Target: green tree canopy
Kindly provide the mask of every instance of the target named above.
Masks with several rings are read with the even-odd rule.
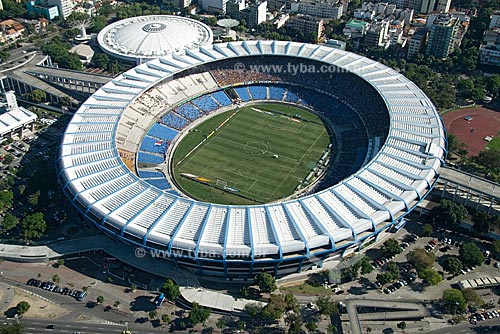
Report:
[[[15,323],[11,325],[1,325],[0,330],[0,334],[23,334],[24,332],[24,326],[21,324],[23,323]]]
[[[334,301],[329,298],[331,297],[325,296],[321,296],[317,298],[316,304],[318,308],[318,312],[322,315],[331,316],[329,315],[337,314],[339,313],[338,304]]]
[[[451,256],[445,259],[443,263],[443,269],[450,273],[450,274],[455,275],[459,274],[463,267],[462,263],[457,257]]]
[[[478,307],[484,305],[484,301],[476,290],[471,288],[461,290],[461,292],[467,302],[468,305],[474,306]]]
[[[450,313],[462,312],[465,311],[467,304],[465,299],[461,291],[457,289],[447,289],[443,291],[443,295],[442,300],[444,304],[445,309]]]
[[[425,269],[418,270],[418,274],[421,279],[425,282],[432,286],[438,285],[443,279],[443,276],[433,269],[429,268]]]
[[[180,294],[180,290],[178,285],[172,280],[171,279],[167,279],[160,289],[159,292],[164,293],[166,298],[171,301],[175,301],[179,298]]]
[[[26,313],[29,309],[30,308],[30,304],[29,303],[25,301],[20,301],[16,306],[16,310],[17,314],[21,315]]]
[[[23,231],[24,241],[28,241],[34,238],[38,238],[42,236],[46,229],[46,223],[44,219],[43,213],[35,213],[26,216],[21,223],[21,227]]]
[[[424,224],[423,227],[422,232],[423,236],[429,237],[431,236],[433,232],[433,228],[432,225],[428,224]]]
[[[260,291],[264,293],[270,293],[277,289],[275,278],[271,275],[269,273],[263,272],[254,277],[254,281],[258,286]]]
[[[415,248],[414,250],[410,251],[407,255],[407,260],[414,265],[418,269],[416,270],[429,268],[433,266],[435,262],[435,255],[432,253],[427,253],[424,249],[420,248]]]
[[[2,232],[6,232],[16,227],[19,222],[18,218],[10,213],[6,213],[1,224]]]
[[[390,257],[391,257],[398,254],[402,252],[402,248],[400,247],[399,242],[395,239],[394,238],[390,238],[384,242],[381,248],[381,249],[385,256]]]
[[[480,249],[475,243],[471,242],[472,243],[467,243],[461,246],[459,252],[462,263],[467,266],[478,266],[482,264],[484,260],[484,257]]]
[[[194,325],[199,324],[197,323],[202,323],[204,324],[209,317],[211,313],[210,309],[200,306],[197,302],[193,302],[191,311],[190,311],[188,319]]]
[[[0,193],[0,211],[2,212],[12,207],[13,196],[13,192],[10,190],[1,190]]]
[[[438,224],[441,224],[448,227],[456,227],[464,220],[468,213],[466,209],[463,205],[453,202],[449,200],[444,199],[440,201],[440,205],[434,208],[431,213],[433,218],[433,221]]]
[[[491,216],[484,212],[478,211],[473,217],[473,223],[474,221],[473,230],[477,235],[486,235],[490,232],[496,227],[500,224],[500,218],[498,215],[494,216]]]

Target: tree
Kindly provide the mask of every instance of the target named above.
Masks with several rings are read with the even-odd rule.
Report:
[[[438,285],[443,279],[443,276],[433,269],[428,268],[426,269],[422,269],[418,271],[418,274],[421,279],[425,282],[432,286]]]
[[[500,240],[497,240],[493,241],[491,245],[492,245],[492,251],[497,254],[495,255],[500,255]]]
[[[407,326],[406,322],[402,321],[401,323],[400,321],[397,325],[398,329],[399,328],[403,331],[405,330]]]
[[[104,301],[104,297],[102,295],[98,295],[100,296],[97,296],[96,300],[97,304],[102,304]]]
[[[2,211],[2,212],[12,207],[13,196],[13,192],[10,190],[3,190],[1,191],[0,192],[0,211]]]
[[[331,297],[325,296],[319,296],[316,302],[318,309],[319,314],[327,316],[329,316],[333,314],[337,314],[339,313],[338,304],[334,301],[329,298]]]
[[[361,274],[365,275],[371,273],[373,270],[373,266],[369,257],[366,256],[365,255],[361,261]]]
[[[387,263],[386,268],[385,270],[389,273],[390,273],[393,278],[392,280],[394,280],[399,279],[400,275],[400,271],[399,266],[395,263],[391,261],[392,262]]]
[[[466,209],[463,205],[456,203],[449,200],[444,199],[440,201],[440,205],[434,208],[431,213],[433,218],[433,221],[438,224],[441,224],[447,227],[456,227],[464,220],[468,213]]]
[[[259,274],[254,278],[254,282],[259,286],[259,290],[264,293],[270,293],[277,289],[275,278],[273,276],[268,273],[264,272],[263,272]]]
[[[24,240],[27,241],[31,240],[33,238],[38,238],[42,236],[46,229],[46,223],[44,217],[42,213],[33,213],[35,214],[28,215],[23,219],[21,223],[21,227],[23,231]]]
[[[28,197],[28,202],[34,207],[38,205],[40,196],[41,195],[41,191],[39,190],[35,192]]]
[[[428,237],[430,237],[431,236],[433,232],[433,228],[432,225],[428,224],[424,224],[423,227],[422,232],[423,236]]]
[[[280,319],[285,311],[289,311],[296,307],[285,299],[284,295],[271,294],[268,300],[268,304],[263,308],[261,312],[263,319],[270,321]]]
[[[52,281],[55,283],[60,283],[60,276],[58,274],[54,274],[52,277]]]
[[[458,155],[462,156],[466,154],[466,147],[465,143],[459,141],[455,135],[450,133],[449,133],[447,137],[448,143],[448,150],[451,152],[457,153]]]
[[[4,325],[0,327],[0,334],[22,334],[24,333],[23,329],[24,329],[23,325],[20,323],[15,323],[11,325]]]
[[[2,232],[7,232],[15,227],[19,222],[16,216],[15,216],[10,213],[6,213],[4,217],[1,226],[2,224]]]
[[[388,257],[391,257],[402,252],[402,249],[399,244],[397,240],[393,238],[390,238],[384,242],[381,248],[382,252]]]
[[[4,158],[3,160],[3,164],[5,165],[9,165],[13,162],[14,158],[11,154],[7,154]]]
[[[31,92],[31,97],[34,102],[38,103],[42,102],[46,100],[47,96],[45,91],[38,89],[36,89]]]
[[[443,268],[453,276],[458,275],[463,268],[462,262],[456,257],[452,257],[450,256],[445,259],[443,263]]]
[[[468,289],[461,290],[461,292],[466,301],[468,305],[478,307],[484,305],[484,301],[475,289],[470,288],[466,288]]]
[[[435,255],[432,253],[427,253],[424,249],[420,248],[416,248],[408,253],[407,256],[407,260],[414,265],[417,269],[418,270],[432,267],[435,262]]]
[[[26,313],[29,309],[30,308],[30,304],[28,302],[24,301],[20,301],[16,306],[16,310],[17,314],[22,315]]]
[[[161,317],[162,322],[167,323],[169,323],[171,320],[169,316],[170,315],[165,314],[164,313]]]
[[[442,300],[444,304],[445,309],[450,313],[462,312],[465,311],[467,305],[464,297],[461,291],[457,289],[447,289],[443,291],[443,295]]]
[[[498,225],[500,221],[500,217],[498,216],[491,216],[484,212],[480,211],[479,211],[472,217],[473,223],[474,221],[473,229],[474,233],[478,234],[479,235],[486,235],[490,232]]]
[[[222,318],[220,318],[216,323],[216,327],[222,332],[227,326],[226,321]]]
[[[309,332],[309,333],[313,333],[317,331],[318,330],[318,326],[316,322],[310,321],[306,323],[305,326]]]
[[[137,289],[137,285],[135,283],[131,283],[131,284],[130,288],[131,292],[135,292]]]
[[[459,252],[462,263],[467,266],[478,266],[482,264],[484,260],[484,256],[479,248],[475,243],[471,242],[472,243],[467,243],[461,246]]]
[[[119,308],[119,307],[121,303],[119,300],[116,300],[113,305],[113,307],[118,308]]]
[[[200,306],[198,303],[194,302],[192,304],[192,308],[191,310],[188,318],[190,322],[194,325],[199,324],[197,323],[202,323],[204,324],[211,314],[210,309]]]
[[[485,150],[480,152],[478,156],[474,158],[475,162],[476,162],[483,166],[487,166],[490,168],[500,168],[500,150],[496,149],[491,149],[489,150]]]
[[[302,329],[301,328],[303,323],[302,318],[299,314],[293,312],[288,314],[287,315],[285,319],[286,324],[289,326],[288,331],[289,334],[298,334],[302,333]]]
[[[159,313],[155,310],[150,310],[148,314],[150,319],[155,320],[157,318],[158,314]]]
[[[391,273],[387,272],[383,272],[385,273],[381,273],[377,274],[376,279],[383,285],[387,284],[388,283],[393,281],[394,279],[394,278]]]
[[[180,294],[180,290],[178,285],[172,280],[171,279],[167,279],[160,289],[159,291],[164,294],[167,299],[174,302],[179,298]]]
[[[329,324],[327,328],[327,333],[332,334],[334,334],[338,332],[338,330],[336,326],[332,324]],[[368,327],[367,330],[368,332]]]
[[[109,58],[107,54],[103,53],[97,53],[92,59],[92,61],[98,68],[105,69],[107,66],[109,62]]]
[[[61,259],[57,260],[58,267],[59,266],[63,266],[65,264],[65,260],[64,259]]]

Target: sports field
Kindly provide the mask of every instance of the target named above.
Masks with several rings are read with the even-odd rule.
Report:
[[[326,128],[319,117],[299,108],[283,104],[261,103],[226,112],[211,118],[190,131],[174,151],[173,166],[174,177],[177,183],[186,193],[199,200],[210,202],[228,204],[255,204],[273,201],[291,195],[299,184],[315,166],[329,145],[330,139]]]

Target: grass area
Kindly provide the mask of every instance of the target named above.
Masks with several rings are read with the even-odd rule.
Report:
[[[486,146],[489,149],[500,150],[500,137],[496,137],[492,139]]]
[[[177,147],[174,153],[174,177],[181,188],[193,197],[200,200],[226,204],[254,204],[273,201],[291,195],[299,184],[316,164],[331,141],[326,128],[318,116],[296,107],[286,105],[262,103],[227,112],[216,116],[206,121],[190,132]],[[194,174],[196,178],[181,177],[181,173]],[[223,121],[227,122],[211,135],[210,135]],[[197,147],[205,138],[207,138],[201,145]]]
[[[322,286],[314,286],[307,283],[303,283],[303,284],[291,286],[283,287],[279,289],[286,293],[291,293],[295,295],[311,295],[315,296],[326,295],[333,295],[333,291],[331,289],[327,289]]]

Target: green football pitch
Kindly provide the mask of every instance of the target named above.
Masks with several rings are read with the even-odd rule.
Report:
[[[225,204],[254,204],[270,202],[290,195],[315,166],[329,145],[330,139],[326,128],[319,117],[300,108],[282,104],[260,103],[219,114],[205,121],[188,133],[176,147],[173,157],[173,172],[176,182],[187,194],[201,201]]]

